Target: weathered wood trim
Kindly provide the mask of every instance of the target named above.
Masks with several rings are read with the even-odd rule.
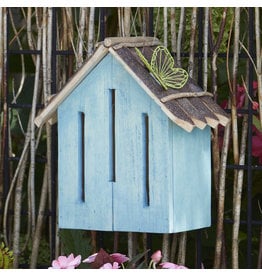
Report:
[[[197,97],[208,96],[213,97],[213,94],[209,92],[183,92],[179,93],[173,94],[163,97],[162,99],[161,97],[161,102],[166,103],[164,102],[170,101],[175,99],[184,98]]]
[[[105,40],[103,42],[104,46],[110,48],[108,47],[113,47],[116,49],[118,49],[124,46],[129,47],[136,47],[151,46],[160,45],[161,43],[157,38],[151,37],[147,37],[140,36],[136,37],[111,37],[105,38]]]
[[[52,117],[57,110],[58,107],[63,101],[85,77],[101,60],[108,52],[108,48],[107,48],[102,45],[99,46],[99,47],[89,60],[78,70],[77,74],[76,74],[71,78],[60,92],[54,97],[52,99],[49,104],[45,107],[35,119],[35,124],[39,127],[42,125]]]
[[[212,104],[210,101],[211,99],[208,97],[204,98],[203,99],[203,103],[206,107],[210,109],[211,112],[219,119],[219,123],[224,126],[226,126],[230,120],[229,116],[228,116],[224,110],[217,105]]]

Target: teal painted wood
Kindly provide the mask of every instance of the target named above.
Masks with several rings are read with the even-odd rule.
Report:
[[[58,112],[59,152],[59,226],[62,228],[112,230],[112,186],[108,181],[108,141],[107,132],[108,134],[108,99],[107,90],[105,91],[104,87],[109,84],[108,75],[103,72],[104,68],[108,68],[111,63],[109,55],[90,74],[59,107]],[[79,132],[81,128],[79,125],[79,111],[85,114],[85,199],[84,203],[81,198],[81,174],[80,170],[81,166],[81,154],[79,146],[81,144]]]
[[[66,228],[112,231],[130,231],[137,232],[170,233],[190,230],[210,226],[210,184],[211,180],[210,163],[210,130],[207,126],[204,130],[196,129],[190,134],[177,126],[162,112],[160,108],[143,90],[116,60],[109,53],[58,108],[59,158],[59,228]]]
[[[121,75],[118,86],[120,89],[116,90],[117,145],[116,149],[117,153],[117,180],[114,186],[113,198],[114,214],[114,231],[160,232],[166,232],[169,228],[169,217],[173,207],[169,192],[171,187],[171,172],[168,168],[171,159],[168,139],[162,137],[168,137],[169,126],[168,119],[154,102],[150,98],[116,62],[113,70],[116,76]],[[149,128],[149,207],[145,198],[145,171],[143,151],[144,147],[143,126],[143,115],[147,113]]]
[[[188,133],[175,125],[173,125],[173,172],[174,216],[174,232],[186,231],[188,229],[196,229],[210,226],[211,220],[211,163],[210,140],[210,128],[206,127],[204,130],[194,129],[192,133]]]

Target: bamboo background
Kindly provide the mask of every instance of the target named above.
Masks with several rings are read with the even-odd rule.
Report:
[[[232,121],[222,132],[218,127],[212,134],[212,164],[215,218],[213,225],[216,236],[214,244],[210,247],[213,263],[210,267],[217,268],[239,268],[241,253],[239,249],[241,216],[243,208],[243,192],[246,193],[247,173],[244,169],[234,169],[232,177],[228,178],[227,166],[230,158],[235,165],[243,166],[251,162],[247,153],[252,145],[248,135],[252,121],[253,113],[244,112],[240,118],[237,106],[237,88],[239,83],[245,87],[251,97],[253,98],[250,72],[254,70],[253,79],[258,80],[257,96],[259,103],[259,118],[262,123],[262,88],[261,65],[262,61],[261,40],[261,8],[254,8],[255,42],[255,53],[249,53],[249,34],[246,28],[250,15],[247,8],[202,8],[203,28],[203,37],[199,37],[198,22],[200,8],[195,7],[191,8],[154,8],[153,26],[150,25],[150,8],[112,8],[106,16],[100,9],[93,7],[72,8],[68,7],[55,9],[46,7],[36,8],[2,8],[0,10],[0,80],[1,86],[0,109],[1,115],[0,182],[1,238],[14,252],[14,267],[18,268],[24,261],[23,253],[30,247],[30,254],[28,264],[30,268],[36,268],[40,262],[39,257],[43,240],[50,241],[51,224],[55,222],[46,215],[52,208],[55,198],[52,180],[52,146],[53,142],[52,128],[47,124],[38,130],[33,123],[40,105],[45,106],[52,96],[52,87],[59,91],[68,80],[94,52],[96,43],[101,39],[101,32],[105,36],[131,36],[148,35],[153,27],[153,35],[161,39],[165,45],[173,52],[177,65],[184,67],[192,78],[202,81],[203,91],[211,91],[218,102],[227,99]],[[170,261],[186,265],[189,257],[188,240],[188,233],[161,235],[161,248],[163,255],[163,261]],[[139,248],[138,242],[141,238],[143,250],[147,249],[148,234],[127,233],[126,240],[127,255],[133,257]],[[256,208],[260,216],[260,223],[255,234],[256,257],[253,267],[262,268],[262,240],[261,209],[258,201]],[[229,208],[233,223],[230,227],[231,243],[226,242],[225,234],[225,218]],[[55,248],[55,257],[63,252],[58,229],[56,227]],[[99,234],[92,231],[88,235],[91,241],[92,251],[97,250]],[[9,63],[8,49],[15,51],[20,50],[22,54],[17,55],[15,66]],[[52,43],[55,43],[57,51],[70,51],[71,56],[60,55],[53,61]],[[198,47],[200,38],[203,45],[201,61],[203,70],[198,72]],[[25,112],[18,108],[11,109],[10,105],[19,104],[25,100],[31,105]],[[113,233],[114,250],[119,250],[120,233]],[[5,156],[13,157],[16,162],[12,162],[7,173]],[[251,102],[245,97],[245,109],[251,110]],[[219,77],[221,73],[221,69],[226,76],[226,80],[221,84]],[[52,26],[55,12],[57,18],[55,35]],[[39,166],[36,160],[43,155],[46,161]],[[55,80],[52,74],[52,62],[56,62]],[[242,52],[247,56],[245,64],[239,59]],[[6,178],[10,179],[9,186],[5,187],[4,182]],[[232,195],[228,192],[228,185],[232,185],[233,189]],[[218,53],[227,53],[223,61]],[[11,65],[15,68],[15,72],[7,72]],[[31,50],[30,54],[25,54],[24,50]],[[8,15],[10,25],[6,24]],[[223,141],[220,149],[220,137]],[[261,170],[258,174],[261,180]],[[27,216],[23,215],[25,209]]]

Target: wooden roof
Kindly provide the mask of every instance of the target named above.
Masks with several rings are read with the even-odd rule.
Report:
[[[54,116],[59,105],[100,61],[106,55],[110,52],[124,67],[140,85],[145,91],[161,108],[166,115],[176,124],[189,132],[196,127],[202,129],[207,125],[213,128],[220,124],[224,126],[228,123],[229,117],[225,112],[212,98],[212,94],[204,91],[197,85],[193,79],[189,78],[185,85],[181,88],[176,90],[168,88],[166,91],[150,73],[136,52],[135,47],[139,49],[148,60],[150,60],[154,50],[157,46],[161,44],[158,39],[149,37],[138,37],[120,38],[116,37],[114,38],[107,38],[102,42],[100,42],[97,49],[90,59],[84,64],[68,82],[65,86],[50,102],[35,119],[36,126],[40,126]]]

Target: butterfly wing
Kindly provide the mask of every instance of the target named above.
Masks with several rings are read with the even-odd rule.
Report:
[[[138,48],[135,48],[136,52],[137,53],[141,60],[145,65],[152,75],[164,88],[165,89],[167,90],[167,88],[164,83],[163,83],[161,79],[156,72],[152,69],[151,65],[144,56]]]
[[[151,60],[151,64],[150,64],[154,75],[159,76],[157,77],[161,80],[160,82],[164,88],[168,87],[170,88],[179,89],[183,87],[187,81],[188,79],[188,74],[184,69],[180,68],[175,68],[174,65],[174,60],[173,58],[166,47],[162,46],[158,46],[154,51]]]

